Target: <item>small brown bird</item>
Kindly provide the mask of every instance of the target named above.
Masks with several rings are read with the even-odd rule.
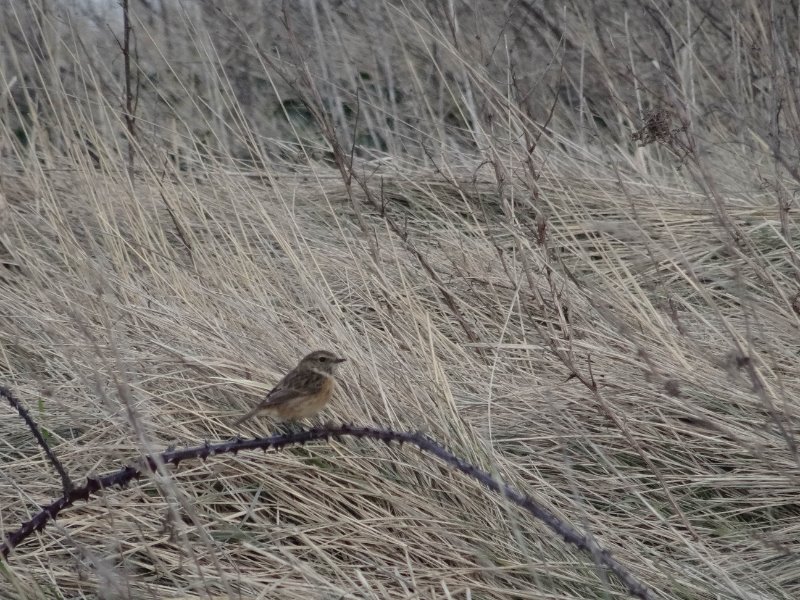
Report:
[[[334,372],[337,366],[347,360],[323,349],[306,355],[293,370],[286,374],[258,405],[237,421],[234,426],[238,425],[258,414],[266,415],[279,422],[292,421],[313,417],[323,409],[331,397],[335,386]]]

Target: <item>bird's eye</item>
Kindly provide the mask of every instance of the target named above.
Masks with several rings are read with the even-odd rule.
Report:
[[[328,360],[327,357],[323,356],[322,356],[317,359],[321,362],[326,362]]]

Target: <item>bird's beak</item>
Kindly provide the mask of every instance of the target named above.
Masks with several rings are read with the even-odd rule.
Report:
[[[336,358],[335,357],[334,362],[338,364],[339,363],[345,362],[348,359],[344,358]]]

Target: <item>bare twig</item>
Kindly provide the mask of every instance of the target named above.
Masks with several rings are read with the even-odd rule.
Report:
[[[134,465],[129,465],[105,476],[88,478],[85,485],[72,490],[48,505],[6,537],[0,548],[0,553],[5,559],[12,550],[34,532],[41,530],[64,510],[79,500],[87,501],[93,495],[102,490],[114,487],[124,487],[149,472],[155,472],[161,464],[178,466],[182,461],[190,459],[206,459],[213,456],[255,449],[279,449],[296,444],[302,445],[313,441],[334,438],[350,437],[374,439],[386,443],[396,442],[413,444],[423,451],[437,457],[453,468],[469,476],[527,511],[567,542],[592,555],[598,563],[616,575],[623,583],[631,595],[644,600],[653,600],[655,596],[650,588],[641,582],[623,565],[597,543],[591,535],[582,533],[527,495],[517,490],[483,470],[457,457],[436,441],[418,432],[400,432],[374,427],[362,427],[347,424],[338,426],[328,425],[295,432],[245,440],[240,439],[214,444],[209,443],[180,450],[168,450],[157,455],[148,455]]]
[[[137,101],[132,90],[131,57],[131,51],[130,42],[132,27],[130,23],[129,6],[129,0],[122,0],[123,20],[123,33],[122,50],[124,61],[124,75],[125,91],[124,95],[125,105],[125,109],[123,115],[128,135],[127,145],[128,153],[127,162],[129,179],[133,182],[135,152],[134,143],[136,137],[135,130],[135,123],[136,119],[135,114]]]
[[[6,398],[11,406],[16,409],[18,413],[28,426],[37,442],[44,451],[47,457],[59,475],[62,481],[63,491],[65,496],[69,495],[73,490],[74,486],[66,470],[54,453],[45,439],[36,423],[27,411],[9,389],[0,385],[0,395]]]
[[[372,247],[373,257],[377,264],[377,250],[365,221],[361,202],[351,189],[354,180],[363,193],[367,202],[384,220],[392,231],[401,241],[409,252],[413,254],[435,285],[448,309],[459,324],[471,343],[478,343],[480,338],[466,319],[456,297],[450,291],[430,262],[412,240],[407,229],[388,215],[385,209],[385,200],[375,196],[368,184],[367,178],[357,174],[353,164],[354,142],[349,153],[343,147],[336,130],[333,120],[325,106],[322,96],[312,76],[307,62],[303,56],[284,4],[283,23],[293,47],[300,60],[299,68],[300,76],[296,79],[292,77],[256,45],[254,45],[265,63],[271,67],[299,97],[313,118],[322,135],[328,143],[363,233]]]

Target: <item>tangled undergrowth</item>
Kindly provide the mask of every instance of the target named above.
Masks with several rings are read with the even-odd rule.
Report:
[[[0,38],[0,384],[18,393],[76,486],[131,460],[175,447],[266,433],[270,423],[258,420],[237,431],[230,424],[309,349],[330,348],[349,358],[325,421],[425,433],[463,459],[527,495],[549,512],[589,532],[659,598],[793,598],[800,595],[798,429],[800,278],[793,207],[800,189],[797,21],[783,5],[733,7],[701,2],[618,13],[616,3],[515,3],[503,9],[382,2],[369,11],[334,3],[216,5],[127,2],[127,37],[119,6],[43,4],[29,0],[2,6]],[[441,598],[623,598],[626,587],[519,507],[440,464],[374,440],[300,446],[264,456],[245,453],[153,474],[136,485],[75,506],[19,546],[1,568],[0,597],[12,598],[88,597]],[[60,495],[59,477],[23,422],[10,412],[0,422],[0,517],[4,536]]]

